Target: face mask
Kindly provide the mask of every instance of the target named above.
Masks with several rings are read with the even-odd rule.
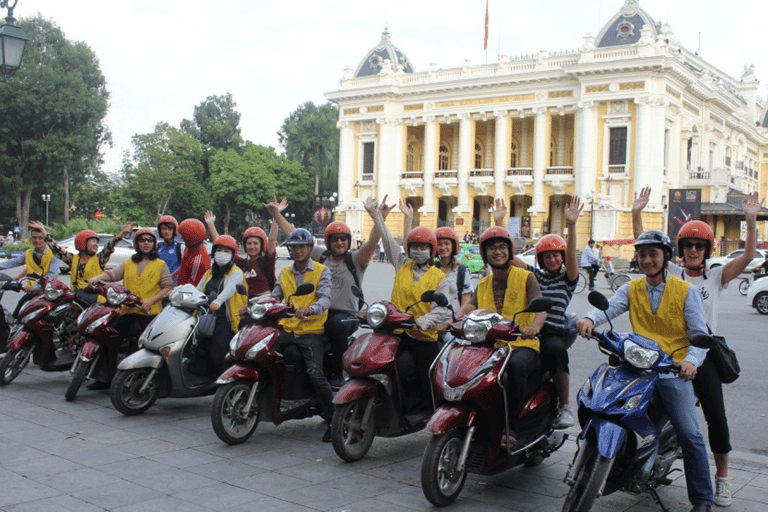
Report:
[[[413,260],[418,264],[421,265],[425,263],[429,260],[431,256],[431,252],[429,249],[421,250],[411,249],[409,252],[409,257]]]
[[[215,263],[221,266],[225,266],[232,261],[233,255],[227,252],[216,252],[214,256]]]

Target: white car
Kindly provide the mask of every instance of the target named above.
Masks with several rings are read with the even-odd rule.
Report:
[[[762,277],[754,282],[749,288],[747,292],[747,304],[751,307],[755,308],[760,314],[768,315],[768,277]]]
[[[724,257],[715,257],[707,260],[707,268],[712,268],[724,265],[733,259],[744,253],[744,249],[740,249],[733,251]],[[747,270],[761,264],[765,258],[766,250],[758,249],[756,251],[755,258],[747,266]]]
[[[517,255],[518,258],[528,265],[535,267],[538,265],[536,257],[536,251],[535,247],[534,247],[522,253]]]

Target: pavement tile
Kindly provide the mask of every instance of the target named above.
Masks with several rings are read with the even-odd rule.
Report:
[[[323,462],[308,462],[274,470],[281,474],[306,480],[313,483],[320,483],[341,478],[347,478],[358,474],[356,471],[346,469],[347,464],[339,463],[340,464]]]
[[[315,485],[309,481],[272,472],[263,472],[250,477],[234,480],[230,483],[231,485],[258,492],[258,493],[280,499],[286,499],[293,491]]]
[[[144,512],[151,511],[174,512],[209,512],[211,509],[201,506],[170,496],[166,496],[147,501],[113,509],[113,512]]]
[[[36,427],[21,431],[4,432],[3,438],[12,441],[22,444],[28,445],[39,442],[62,440],[72,436],[71,434],[62,432],[50,427]]]
[[[67,494],[90,488],[101,486],[108,486],[120,483],[122,479],[116,476],[110,475],[94,469],[83,467],[81,468],[51,475],[39,475],[29,476],[29,478]]]
[[[186,467],[215,462],[223,459],[191,448],[186,448],[178,450],[166,452],[157,454],[149,455],[146,458],[174,467],[182,469]]]
[[[17,461],[8,467],[8,470],[25,477],[32,478],[39,476],[53,475],[64,472],[73,471],[84,467],[83,465],[57,456],[49,455],[45,457],[21,461]]]
[[[252,465],[241,463],[226,459],[209,463],[186,467],[185,470],[191,473],[212,479],[221,482],[230,482],[247,478],[265,471],[264,469],[258,468]]]
[[[38,445],[40,449],[49,453],[86,466],[96,466],[130,459],[135,457],[133,455],[114,447],[102,445],[78,438],[68,438],[63,441],[57,442],[50,442]]]
[[[99,465],[93,468],[106,474],[118,476],[123,479],[136,482],[134,476],[149,476],[170,471],[174,469],[174,467],[148,459],[144,457],[136,457],[131,459]]]
[[[182,446],[165,440],[154,438],[150,438],[132,442],[115,445],[115,448],[131,453],[139,457],[144,457],[148,455],[164,453],[172,451],[176,451],[182,448]]]
[[[257,492],[238,486],[225,483],[218,483],[210,486],[200,487],[187,490],[174,494],[173,497],[189,502],[202,507],[208,510],[220,510],[233,507],[241,504],[255,502],[263,495]]]
[[[21,461],[32,460],[46,457],[46,452],[27,445],[12,442],[3,443],[2,450],[2,458],[0,458],[0,466],[11,466]]]
[[[148,474],[136,474],[125,478],[139,485],[150,488],[168,495],[174,495],[189,490],[212,486],[219,483],[217,480],[193,474],[181,469],[177,469],[160,473]]]
[[[0,508],[5,508],[6,506],[44,499],[61,495],[61,492],[47,485],[43,484],[31,479],[14,474],[7,474],[3,473],[0,477]]]
[[[2,509],[7,512],[102,512],[104,509],[73,497],[64,495],[8,506]]]
[[[411,512],[413,509],[400,506],[373,498],[369,498],[364,500],[351,503],[338,507],[331,508],[329,512]]]
[[[368,475],[355,475],[328,481],[321,485],[328,489],[335,489],[352,494],[358,494],[365,497],[372,497],[385,492],[389,492],[404,486],[401,482],[383,479]],[[418,478],[418,474],[414,474],[411,483]]]
[[[74,497],[95,505],[102,507],[106,510],[112,510],[134,504],[141,503],[164,496],[164,494],[143,486],[138,485],[132,482],[125,481],[121,481],[116,484],[105,486],[92,488],[70,493],[69,494]]]
[[[274,470],[291,466],[307,463],[307,459],[281,453],[277,451],[254,451],[253,453],[231,459],[234,461],[253,465],[260,468],[268,470]]]
[[[256,511],[281,512],[315,512],[319,509],[306,507],[295,503],[266,496],[261,496],[251,501],[232,507],[223,509],[219,512],[252,512]]]
[[[365,489],[358,488],[359,493],[354,492],[350,489],[337,489],[329,486],[328,483],[324,483],[296,489],[285,493],[280,497],[287,501],[301,505],[324,511],[349,505],[349,504],[366,498]]]

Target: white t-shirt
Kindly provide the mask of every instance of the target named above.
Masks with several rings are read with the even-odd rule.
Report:
[[[458,313],[461,306],[461,297],[467,293],[471,294],[474,290],[472,279],[472,275],[468,268],[466,271],[463,289],[460,293],[457,289],[458,285],[457,278],[458,280],[459,267],[446,274],[446,281],[449,287],[449,294],[448,296],[449,302],[453,308],[454,313]]]
[[[708,325],[714,334],[717,334],[717,324],[720,296],[723,290],[727,288],[728,284],[722,285],[722,276],[723,266],[719,266],[706,271],[704,275],[696,277],[692,277],[688,275],[684,275],[684,269],[670,262],[667,267],[668,271],[674,276],[689,282],[699,290],[703,301],[706,319]]]

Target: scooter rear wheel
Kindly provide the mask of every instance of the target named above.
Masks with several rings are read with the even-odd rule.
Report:
[[[583,448],[585,450],[582,467],[578,468],[574,483],[571,487],[566,497],[562,512],[588,512],[594,504],[612,468],[614,460],[605,457],[600,454],[595,442],[588,439]]]
[[[157,372],[142,393],[140,390],[149,377],[152,371],[149,367],[139,369],[118,371],[113,380],[110,387],[110,398],[115,409],[125,415],[136,415],[141,414],[150,408],[155,402],[159,395],[159,381]]]
[[[233,445],[242,443],[249,439],[258,426],[260,413],[258,393],[254,398],[253,402],[247,413],[243,413],[243,408],[247,403],[254,382],[242,379],[219,387],[215,395],[211,411],[212,426],[217,436],[227,444]]]
[[[462,489],[467,476],[466,466],[461,470],[457,467],[462,447],[463,436],[461,431],[453,430],[441,435],[433,436],[425,449],[421,472],[421,482],[424,495],[434,506],[445,506],[455,501]]]
[[[374,415],[372,410],[364,425],[363,420],[368,402],[375,399],[371,397],[357,400],[340,405],[336,405],[331,428],[332,443],[335,451],[342,460],[349,462],[360,460],[368,453],[374,439],[375,429]]]
[[[93,362],[94,361],[84,362],[78,359],[75,362],[75,370],[70,383],[65,393],[65,400],[70,402],[74,400]]]
[[[8,351],[5,355],[0,363],[0,385],[4,386],[13,381],[22,371],[28,362],[34,347],[34,343],[30,343],[15,351]]]

